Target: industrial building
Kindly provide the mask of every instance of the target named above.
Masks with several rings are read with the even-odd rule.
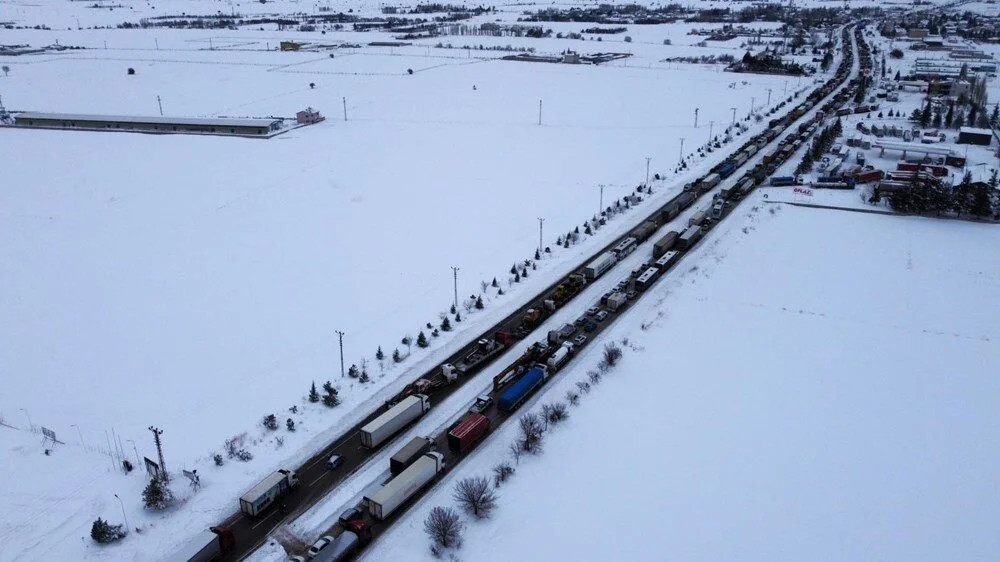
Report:
[[[958,144],[971,144],[989,146],[992,140],[992,133],[990,129],[967,127],[961,127],[959,133]]]
[[[188,134],[192,133],[266,138],[283,131],[283,120],[279,118],[205,118],[97,115],[30,112],[14,113],[14,125],[19,127],[36,128],[75,129],[97,131],[115,131],[168,134]]]

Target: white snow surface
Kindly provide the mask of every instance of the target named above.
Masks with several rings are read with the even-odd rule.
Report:
[[[1000,231],[991,225],[767,205],[758,192],[658,285],[602,339],[629,340],[622,363],[584,398],[566,423],[548,432],[541,457],[523,457],[512,480],[501,487],[498,511],[484,522],[463,516],[468,526],[458,558],[479,560],[618,559],[641,560],[993,560],[1000,547],[993,523],[1000,514],[1000,491],[990,468],[1000,461],[1000,419],[995,415],[1000,385],[993,372],[1000,355],[1000,307],[994,297],[1000,268],[984,258],[1000,240]],[[364,560],[431,559],[421,523],[432,505],[452,505],[451,488],[463,477],[488,473],[516,436],[516,424],[506,424],[366,552]],[[600,345],[592,346],[522,411],[559,399],[599,361]]]

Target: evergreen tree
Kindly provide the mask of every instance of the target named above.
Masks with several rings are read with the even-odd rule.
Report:
[[[910,117],[910,120],[915,122],[919,122],[921,118],[921,111],[919,108],[915,108],[912,113]]]
[[[534,258],[535,260],[539,260],[541,258],[540,253],[538,249],[535,250]]]
[[[114,542],[122,538],[127,534],[122,529],[122,525],[112,525],[98,517],[93,523],[91,531],[91,536],[94,541],[103,544]]]
[[[294,421],[290,418],[289,418],[287,419],[286,420],[286,427],[289,432],[293,432],[296,431],[295,425]]]
[[[944,124],[946,127],[951,128],[954,120],[954,101],[950,101],[948,109],[945,117]]]
[[[359,376],[359,372],[357,367],[356,364],[352,364],[348,369],[348,376],[352,378],[356,378]]]
[[[380,361],[384,359],[384,354],[380,346],[379,345],[376,354],[376,359]]]
[[[272,430],[277,430],[278,424],[275,414],[270,414],[265,416],[262,423],[267,429]]]
[[[510,268],[510,272],[511,274],[515,274],[517,273],[516,264]]]
[[[456,322],[461,322],[462,320],[460,312],[456,313]]]
[[[455,314],[456,310],[456,308],[454,304],[452,304],[450,308],[450,312],[451,314]]]
[[[900,73],[901,72],[897,71],[894,78],[897,81],[899,81],[901,77]]]
[[[520,272],[515,272],[514,282],[520,282]]]
[[[1000,104],[996,104],[990,117],[990,121],[995,127],[1000,125]]]
[[[313,381],[309,392],[308,397],[309,402],[315,403],[319,401],[319,395],[316,389],[315,382]]]
[[[440,326],[443,331],[451,331],[452,327],[448,317],[446,315],[442,321]]]
[[[480,310],[484,308],[484,304],[480,295],[476,300],[475,304],[475,308],[480,309]]]
[[[402,360],[400,353],[398,349],[399,348],[394,348],[393,355],[392,353],[392,358],[395,363],[400,363]]]
[[[423,331],[420,331],[417,338],[417,343],[418,347],[425,348],[429,345],[427,338]]]
[[[970,212],[974,215],[980,217],[989,217],[993,211],[993,203],[991,199],[991,194],[992,188],[986,184],[980,183],[972,187],[971,191]]]
[[[933,119],[932,126],[936,128],[940,128],[942,124],[942,116],[939,108],[935,108]]]
[[[970,109],[968,116],[967,122],[971,125],[975,124],[977,120],[978,107],[974,103]]]
[[[587,235],[592,235],[592,230],[590,224],[588,223],[585,227],[584,233]]]
[[[964,112],[960,109],[956,111],[954,122],[954,128],[960,128],[964,126],[966,122]]]
[[[326,381],[323,386],[324,393],[323,402],[326,406],[331,407],[339,406],[340,402],[338,390],[334,387],[330,381]]]
[[[930,99],[928,99],[923,109],[920,114],[920,122],[923,127],[927,127],[930,122],[932,112]]]
[[[497,280],[494,276],[492,283],[492,287],[497,288],[499,288],[499,285]]]
[[[161,510],[167,507],[173,499],[172,494],[168,488],[166,488],[158,478],[152,478],[146,488],[143,490],[142,495],[144,504],[148,509]]]

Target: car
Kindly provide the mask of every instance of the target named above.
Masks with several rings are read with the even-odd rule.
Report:
[[[599,322],[600,322],[604,320],[608,317],[608,313],[606,311],[602,311],[595,315],[595,319]]]
[[[638,277],[643,273],[643,269],[636,269],[631,272],[630,276],[633,280],[634,279]]]
[[[356,519],[360,519],[363,515],[362,510],[357,507],[352,507],[340,513],[339,520],[340,524],[345,524],[351,521]]]
[[[300,555],[293,555],[295,556],[290,556],[287,560],[287,562],[306,562],[306,558]]]
[[[342,464],[344,459],[341,455],[337,454],[332,454],[329,458],[326,463],[326,467],[331,470],[338,468]]]
[[[631,290],[626,293],[627,300],[633,300],[637,297],[637,293]]]
[[[333,537],[328,535],[322,537],[318,540],[308,549],[307,554],[311,558],[315,557],[319,552],[333,541]]]
[[[593,307],[592,307],[587,310],[587,314],[591,316],[595,315],[601,310],[599,307],[595,306]]]
[[[584,329],[588,332],[592,332],[596,329],[597,325],[595,322],[591,321],[592,322],[588,322]]]
[[[587,340],[587,336],[582,334],[577,336],[573,339],[573,343],[578,347],[584,345],[584,344]]]
[[[585,324],[587,320],[585,316],[580,317],[574,321],[574,325],[577,327],[581,327]]]
[[[475,403],[472,406],[469,411],[475,413],[481,414],[493,404],[493,400],[491,396],[487,393],[477,396]]]

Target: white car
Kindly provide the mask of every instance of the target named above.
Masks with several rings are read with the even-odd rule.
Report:
[[[307,554],[310,558],[315,557],[319,552],[333,541],[333,537],[328,535],[324,536],[318,540],[308,549]]]

